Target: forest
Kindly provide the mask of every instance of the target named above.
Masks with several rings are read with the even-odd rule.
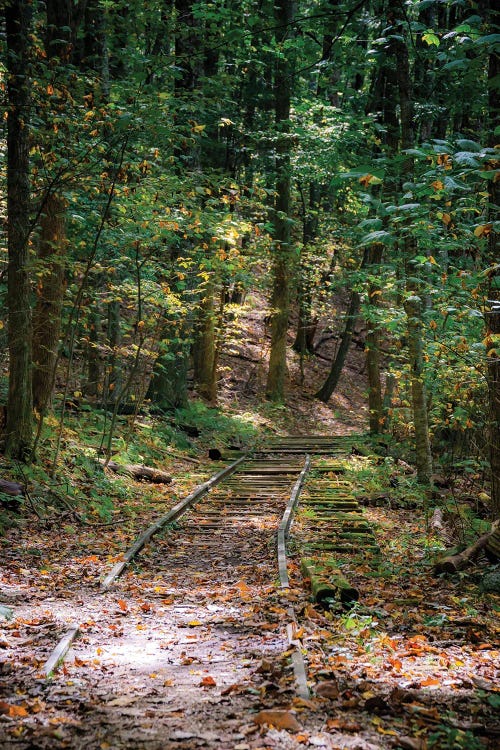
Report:
[[[0,0],[0,93],[3,103],[0,149],[0,738],[8,748],[293,748],[447,750],[493,748],[500,737],[498,672],[500,592],[500,462],[499,41],[498,10],[488,0]],[[161,627],[172,629],[158,641],[157,663],[170,647],[176,676],[122,654],[140,652],[140,631]],[[222,621],[241,679],[212,667],[207,649]],[[273,589],[273,536],[264,539],[266,524],[284,533],[291,582]],[[421,657],[464,672],[459,677],[412,671],[406,662]],[[119,661],[106,662],[98,639],[104,632],[125,640]],[[292,496],[293,531],[264,515]],[[70,626],[74,629],[63,657],[43,673],[48,653]],[[140,681],[151,676],[169,708],[160,709]],[[259,644],[237,640],[235,622],[245,622]],[[104,576],[121,561],[129,567],[118,582]],[[141,720],[130,712],[133,672]],[[159,548],[174,554],[171,570],[161,568]],[[219,518],[218,499],[242,514]],[[267,642],[281,629],[289,636],[284,646]],[[196,630],[185,647],[176,627]],[[337,502],[326,537],[326,506]],[[199,672],[194,688],[185,680],[195,664]],[[111,611],[103,601],[108,587],[114,597]],[[199,516],[180,516],[193,502]],[[251,484],[256,509],[246,508]]]

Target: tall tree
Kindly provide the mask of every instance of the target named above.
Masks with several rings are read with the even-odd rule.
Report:
[[[18,459],[26,460],[30,457],[33,435],[31,349],[32,334],[31,323],[29,260],[30,212],[30,164],[29,160],[31,95],[30,66],[32,3],[28,0],[17,0],[5,4],[6,41],[7,45],[7,93],[8,101],[7,146],[8,276],[7,306],[8,310],[9,380],[6,432],[6,453]]]
[[[291,179],[290,168],[291,164],[290,113],[292,86],[292,65],[290,40],[292,33],[295,14],[295,2],[291,0],[274,0],[274,15],[276,23],[276,40],[278,46],[275,65],[275,114],[276,136],[276,157],[275,162],[276,176],[273,218],[274,229],[273,234],[274,245],[273,252],[273,274],[271,302],[271,346],[266,388],[266,394],[272,401],[283,401],[285,393],[286,353],[288,326],[291,270],[293,259],[291,248]]]
[[[33,314],[33,404],[42,415],[51,403],[61,330],[61,317],[64,294],[68,244],[66,224],[67,203],[57,173],[47,188],[40,207],[40,220],[38,244],[39,269],[36,304]],[[43,151],[45,163],[58,165],[61,158],[67,157],[68,146],[67,141],[73,137],[68,131],[68,124],[63,120],[71,101],[70,84],[74,70],[69,67],[74,57],[74,41],[81,12],[70,0],[46,0],[46,24],[45,47],[48,102],[44,103],[45,122]],[[54,115],[59,125],[55,126],[53,122]]]

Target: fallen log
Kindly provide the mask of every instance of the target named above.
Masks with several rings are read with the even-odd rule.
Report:
[[[153,483],[162,484],[168,484],[172,482],[172,477],[165,472],[155,468],[142,465],[130,464],[120,464],[114,461],[107,462],[103,459],[98,460],[103,466],[118,474],[129,476],[139,480],[146,480]]]
[[[315,602],[322,603],[329,599],[337,599],[343,604],[349,604],[359,599],[359,593],[357,589],[352,586],[342,574],[340,570],[322,561],[306,558],[301,559],[301,569],[304,576],[309,578],[312,592]]]
[[[477,539],[476,542],[457,554],[447,555],[436,562],[433,571],[434,575],[438,575],[444,573],[454,573],[468,566],[487,545],[490,540],[496,533],[499,524],[495,521],[494,528]]]

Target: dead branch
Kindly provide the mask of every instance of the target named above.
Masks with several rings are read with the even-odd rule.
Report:
[[[447,556],[438,560],[434,567],[433,571],[436,576],[442,573],[453,573],[464,568],[472,562],[478,555],[481,550],[485,548],[488,542],[495,532],[498,526],[498,521],[493,524],[491,530],[477,539],[476,542],[461,552],[456,554]]]

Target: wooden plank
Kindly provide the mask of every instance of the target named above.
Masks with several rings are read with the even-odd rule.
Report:
[[[50,676],[64,659],[68,651],[79,632],[79,628],[77,625],[73,625],[65,634],[61,640],[60,640],[44,665],[42,669],[43,672],[46,677]]]
[[[197,488],[185,498],[174,506],[171,510],[148,528],[143,534],[138,537],[134,543],[124,554],[122,560],[116,564],[102,582],[101,587],[101,591],[107,591],[111,585],[121,573],[127,564],[160,529],[167,524],[175,520],[180,516],[198,499],[207,492],[216,484],[232,472],[244,461],[246,457],[242,457],[225,468]]]

